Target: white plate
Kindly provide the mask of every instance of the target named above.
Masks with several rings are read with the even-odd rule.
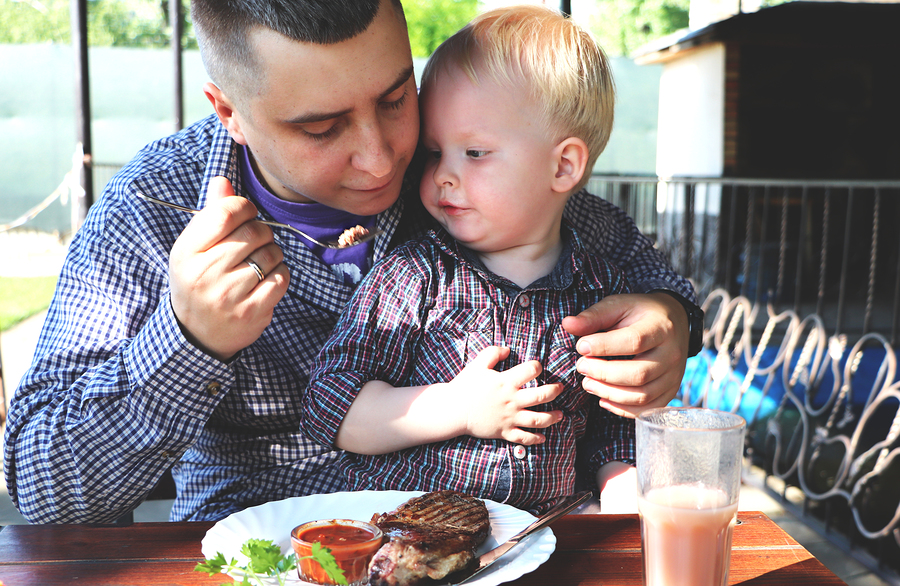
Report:
[[[268,503],[235,513],[216,523],[202,540],[202,554],[209,559],[221,551],[227,559],[236,558],[241,564],[246,563],[246,557],[239,553],[241,546],[248,538],[269,539],[280,545],[284,554],[292,552],[290,533],[293,528],[307,521],[331,518],[347,518],[369,521],[374,513],[388,512],[422,492],[386,491],[360,491],[298,497]],[[474,586],[493,586],[513,580],[534,570],[547,560],[555,549],[557,539],[550,528],[544,528],[530,536],[470,583]],[[496,547],[537,519],[532,515],[508,505],[485,500],[491,523],[491,533],[477,551],[478,555]],[[291,571],[287,580],[289,584],[307,584]]]

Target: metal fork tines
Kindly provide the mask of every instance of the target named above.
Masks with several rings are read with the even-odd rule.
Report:
[[[348,244],[342,244],[336,241],[328,241],[324,242],[314,238],[302,231],[287,224],[258,218],[256,221],[271,226],[289,230],[297,234],[312,243],[316,245],[331,249],[341,249],[350,247],[365,243],[375,238],[384,232],[379,229],[373,229],[363,236],[358,237]],[[193,214],[197,214],[200,210],[187,207],[155,198],[139,192],[135,192],[137,196],[152,203]]]

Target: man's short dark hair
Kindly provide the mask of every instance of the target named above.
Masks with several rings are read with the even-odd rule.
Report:
[[[204,64],[211,79],[228,95],[234,99],[244,96],[259,82],[260,73],[256,56],[249,42],[250,32],[257,27],[265,27],[296,41],[325,45],[338,43],[352,38],[366,30],[375,18],[381,5],[381,0],[191,0],[191,15]],[[401,0],[392,0],[395,11],[403,19]]]

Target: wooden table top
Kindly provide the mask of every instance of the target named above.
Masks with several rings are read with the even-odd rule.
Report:
[[[116,585],[217,585],[230,580],[221,575],[211,577],[192,570],[202,559],[201,540],[213,523],[203,522],[179,523],[138,523],[128,526],[50,525],[11,525],[0,530],[0,579],[8,586],[65,584]],[[636,515],[568,515],[551,525],[558,540],[556,549],[548,561],[536,570],[508,584],[515,586],[642,585],[639,519]],[[845,584],[761,512],[738,512],[738,524],[734,530],[730,583],[760,586],[825,586]]]

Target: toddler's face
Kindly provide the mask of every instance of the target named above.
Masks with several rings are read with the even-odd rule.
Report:
[[[421,121],[421,141],[427,155],[420,191],[424,206],[453,237],[479,252],[493,252],[528,244],[554,230],[558,233],[559,219],[566,199],[553,196],[550,184],[555,172],[553,152],[556,142],[550,139],[539,119],[537,109],[526,96],[524,90],[517,91],[492,82],[473,83],[465,74],[455,68],[439,74],[435,83],[423,89],[420,99]]]

